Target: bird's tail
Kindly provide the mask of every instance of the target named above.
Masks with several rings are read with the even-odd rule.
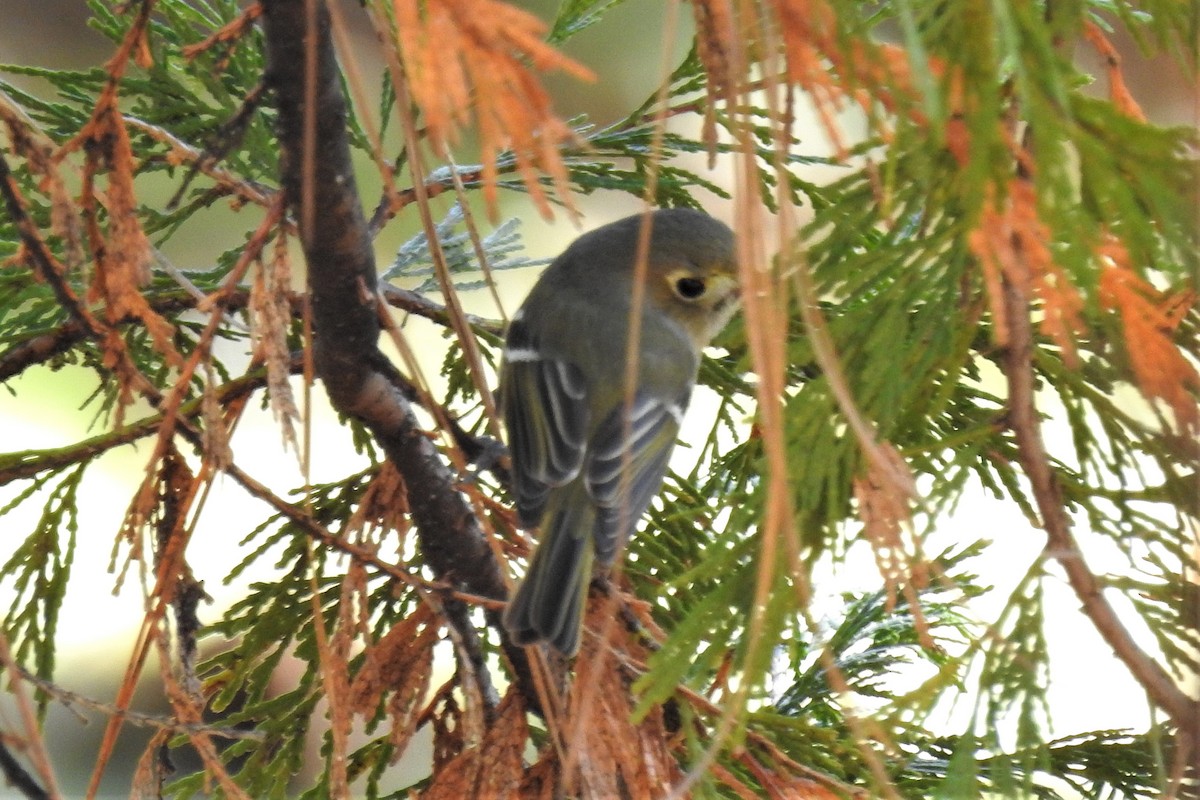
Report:
[[[505,626],[518,644],[546,641],[568,657],[578,651],[583,612],[594,554],[592,539],[595,511],[581,479],[552,493],[541,529],[541,538],[531,561],[525,578],[508,604],[503,617]]]

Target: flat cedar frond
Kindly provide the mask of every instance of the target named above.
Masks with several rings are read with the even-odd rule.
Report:
[[[114,98],[109,107],[101,107],[81,135],[91,141],[107,143],[107,189],[96,198],[104,207],[108,222],[107,231],[102,230],[93,205],[89,221],[89,233],[95,261],[95,270],[88,296],[89,301],[104,303],[107,321],[114,325],[129,317],[141,320],[151,335],[157,349],[174,365],[179,366],[181,359],[173,344],[174,327],[152,309],[140,290],[150,281],[151,250],[149,242],[141,226],[133,177],[135,163],[132,147]],[[94,178],[101,165],[92,154],[89,158],[85,192],[95,192]]]
[[[161,628],[157,638],[159,642],[160,673],[166,695],[171,704],[176,719],[186,725],[198,725],[202,722],[203,706],[202,698],[185,690],[172,673],[169,649],[165,643],[165,629]],[[188,731],[189,743],[199,756],[207,772],[215,781],[225,796],[234,800],[250,800],[250,796],[231,777],[210,732],[202,730]]]
[[[913,615],[915,628],[923,646],[934,648],[934,643],[920,605],[918,592],[929,587],[929,566],[911,539],[912,519],[909,494],[902,483],[896,481],[893,476],[897,474],[906,476],[910,486],[913,480],[909,466],[891,443],[883,442],[875,445],[884,463],[872,459],[866,475],[853,479],[853,488],[864,533],[874,552],[877,566],[886,586],[888,610],[896,606],[898,590],[904,594]]]
[[[458,800],[462,798],[494,798],[498,800],[528,796],[520,792],[525,773],[523,755],[525,742],[528,735],[524,706],[519,692],[511,689],[496,710],[497,717],[477,746],[465,749],[437,773],[435,780],[420,796],[424,800]]]
[[[90,118],[77,135],[63,146],[57,155],[60,160],[80,147],[86,151],[83,197],[87,230],[96,267],[87,299],[104,302],[107,321],[113,325],[128,318],[141,320],[156,346],[171,366],[180,366],[183,360],[173,344],[174,327],[152,308],[139,290],[150,281],[151,248],[142,226],[134,184],[135,156],[119,105],[120,82],[131,58],[140,66],[147,68],[152,62],[146,34],[151,4],[144,4],[117,51],[107,65],[108,79],[98,97]],[[122,382],[121,407],[131,402],[134,380],[121,365],[124,351],[110,334],[104,348],[104,365],[115,370]],[[99,193],[94,179],[102,171],[107,173],[107,191]],[[99,218],[102,205],[107,216],[107,232],[103,231]]]
[[[566,57],[540,39],[547,27],[532,14],[497,0],[394,0],[397,39],[404,70],[414,101],[421,111],[433,146],[440,156],[459,138],[460,131],[474,123],[478,131],[483,164],[484,191],[490,208],[495,208],[498,157],[505,149],[511,149],[519,173],[543,214],[549,216],[549,204],[539,182],[539,173],[550,176],[561,201],[570,205],[567,171],[558,148],[577,139],[571,128],[552,112],[550,96],[525,63],[526,59],[538,71],[562,70],[582,80],[595,80],[590,70]]]
[[[223,469],[233,462],[233,455],[229,440],[230,433],[225,422],[223,408],[217,397],[219,382],[210,357],[204,361],[205,380],[202,395],[201,409],[204,422],[203,433],[204,450],[218,469]]]
[[[1042,314],[1040,328],[1060,348],[1067,365],[1078,366],[1075,338],[1084,328],[1081,316],[1083,302],[1079,292],[1056,261],[1049,247],[1052,237],[1051,230],[1038,213],[1036,191],[1032,181],[1015,177],[1008,183],[1006,203],[999,209],[994,196],[985,203],[978,227],[969,235],[968,243],[982,270],[987,297],[994,321],[994,340],[1002,347],[1009,343],[1009,331],[1001,287],[1001,276],[1031,292],[1039,301]]]
[[[704,67],[709,104],[715,99],[729,100],[733,98],[734,77],[731,51],[735,45],[735,32],[732,7],[729,0],[698,0],[692,3],[697,30],[697,52]]]
[[[384,462],[379,468],[378,473],[372,478],[369,486],[355,512],[354,524],[361,525],[374,522],[381,530],[394,532],[389,535],[398,536],[397,549],[402,549],[404,536],[410,527],[408,501],[402,478],[391,462]]]
[[[621,665],[608,651],[625,652],[636,658],[644,658],[646,653],[619,624],[612,624],[612,601],[588,603],[585,629],[607,633],[603,642],[594,636],[585,636],[582,649],[577,659],[569,715],[560,725],[567,739],[568,758],[577,766],[577,776],[563,775],[568,786],[577,780],[583,796],[600,798],[624,796],[641,797],[665,797],[683,776],[665,729],[661,706],[655,706],[638,721],[634,721],[634,699],[630,691],[631,680],[624,675]],[[546,750],[542,758],[558,759],[557,752]]]
[[[38,187],[47,197],[50,203],[50,230],[62,240],[67,266],[73,268],[81,265],[84,259],[80,218],[72,197],[59,171],[53,143],[38,130],[33,120],[2,91],[0,91],[0,119],[7,132],[11,149],[25,159],[28,168],[38,179]]]
[[[894,604],[892,582],[901,577],[897,560],[905,550],[901,529],[912,521],[907,495],[897,489],[891,481],[879,480],[873,469],[867,476],[854,478],[854,494],[858,504],[858,514],[864,525],[864,532],[877,552],[877,558],[881,559],[881,572],[889,584],[889,605]],[[907,467],[892,447],[887,445],[885,452],[892,456],[894,465]],[[889,567],[883,569],[885,562]]]
[[[1104,264],[1100,277],[1099,289],[1102,306],[1119,313],[1124,333],[1124,344],[1137,386],[1149,400],[1163,400],[1172,411],[1181,433],[1194,433],[1200,425],[1196,394],[1200,389],[1200,374],[1173,340],[1173,334],[1196,299],[1194,291],[1188,290],[1169,295],[1157,291],[1131,269],[1127,250],[1117,238],[1108,235],[1096,251]]]
[[[391,741],[396,759],[402,754],[416,730],[422,702],[427,694],[432,673],[433,647],[438,641],[440,630],[433,613],[426,604],[420,604],[410,615],[396,623],[390,631],[374,644],[368,647],[364,663],[352,680],[349,691],[350,706],[353,712],[369,718],[384,695],[390,693],[386,707],[392,722]]]

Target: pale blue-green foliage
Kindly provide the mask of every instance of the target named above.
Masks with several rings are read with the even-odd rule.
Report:
[[[455,289],[461,291],[483,288],[488,284],[481,274],[482,268],[469,233],[465,229],[459,230],[465,219],[460,204],[453,204],[441,221],[435,224],[435,233],[448,271]],[[381,271],[380,278],[384,280],[423,279],[414,289],[422,293],[438,292],[439,284],[435,275],[434,260],[427,234],[423,231],[416,234],[399,247],[395,258],[390,266]],[[480,246],[486,258],[488,268],[495,271],[544,265],[549,262],[544,259],[531,259],[520,255],[524,246],[519,234],[520,221],[513,218],[502,222],[486,235],[480,237]],[[435,171],[429,180],[439,180],[439,172]],[[467,172],[478,170],[473,168],[458,168]]]

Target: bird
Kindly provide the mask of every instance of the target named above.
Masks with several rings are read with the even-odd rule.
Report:
[[[728,226],[702,211],[674,207],[626,217],[581,235],[544,271],[507,328],[500,370],[499,406],[508,436],[517,522],[524,529],[540,529],[540,537],[523,580],[506,606],[502,621],[513,641],[524,646],[544,641],[569,658],[579,649],[583,611],[594,564],[610,568],[660,487],[697,377],[702,351],[739,308],[735,236]],[[634,312],[640,316],[631,404],[627,403],[626,375],[627,343]],[[634,310],[634,292],[642,227],[649,224],[643,302]]]

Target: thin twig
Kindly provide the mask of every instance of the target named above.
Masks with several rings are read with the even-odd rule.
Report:
[[[0,663],[9,674],[10,692],[15,699],[18,711],[25,730],[26,752],[41,781],[41,787],[46,797],[57,798],[62,796],[56,780],[36,713],[22,683],[26,673],[12,655],[8,637],[4,631],[0,629]]]
[[[168,161],[189,164],[189,170],[168,207],[172,207],[186,190],[194,175],[202,174],[212,180],[226,193],[244,202],[251,203],[265,208],[271,205],[275,191],[239,178],[232,173],[218,166],[218,159],[213,153],[195,148],[163,128],[126,113],[122,118],[126,124],[142,132],[150,138],[169,148]]]
[[[79,320],[71,319],[55,329],[23,340],[0,353],[0,382],[6,381],[20,374],[26,369],[46,362],[68,351],[82,340],[94,337],[94,332]],[[390,306],[446,327],[450,325],[449,314],[445,307],[417,292],[385,284],[380,291]],[[176,313],[195,308],[198,300],[185,291],[173,290],[167,293],[157,293],[148,299],[150,308],[160,314]],[[476,330],[497,336],[503,332],[503,322],[465,313],[464,318]],[[224,310],[231,312],[244,308],[248,302],[249,291],[238,289],[229,293],[223,303]],[[303,314],[304,295],[289,291],[288,300],[297,318]],[[135,324],[143,321],[132,315],[128,315],[113,325]]]
[[[65,447],[6,454],[0,454],[0,486],[17,480],[30,478],[44,471],[58,469],[92,459],[112,449],[156,433],[166,416],[157,414]],[[251,372],[227,382],[215,390],[218,402],[227,403],[248,395],[266,384],[267,377],[264,369],[256,369]],[[193,418],[201,413],[202,398],[197,398],[180,406],[178,413],[182,418]],[[293,371],[300,369],[300,356],[294,353],[292,363]]]
[[[23,679],[28,681],[40,691],[52,697],[73,713],[82,716],[79,707],[111,717],[120,716],[135,726],[186,734],[202,733],[227,739],[262,741],[264,735],[252,730],[242,730],[216,725],[185,723],[173,717],[123,709],[111,704],[102,702],[65,688],[56,683],[42,678],[17,665],[17,669]]]

